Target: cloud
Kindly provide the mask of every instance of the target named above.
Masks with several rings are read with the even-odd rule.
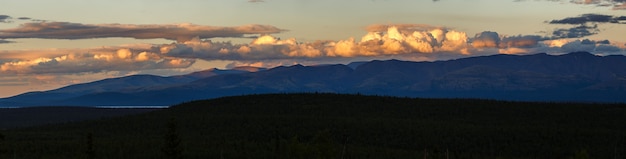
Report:
[[[248,44],[233,44],[226,42],[214,42],[210,40],[203,40],[196,38],[189,41],[161,45],[153,49],[167,56],[183,58],[198,58],[208,60],[225,60],[248,61],[276,60],[285,59],[319,59],[387,56],[405,54],[423,54],[439,52],[450,52],[468,54],[468,50],[467,35],[463,32],[451,30],[440,27],[421,26],[418,28],[407,24],[400,27],[392,26],[385,26],[377,25],[372,27],[368,27],[369,32],[358,41],[353,38],[335,41],[318,41],[305,43],[299,42],[292,38],[284,40],[268,35],[259,37]]]
[[[594,43],[587,43],[583,41],[579,40],[577,40],[567,43],[560,48],[562,49],[569,52],[578,51],[583,51],[592,52],[595,50],[596,46]]]
[[[547,39],[540,36],[534,35],[529,35],[507,36],[501,36],[496,32],[486,31],[476,35],[474,38],[470,39],[471,45],[475,48],[524,48],[535,47],[539,41]]]
[[[586,5],[594,5],[598,7],[612,7],[613,10],[622,10],[626,9],[626,0],[546,0],[544,1],[561,2],[567,2],[575,4]],[[522,2],[527,1],[529,0],[515,0],[515,2]]]
[[[65,74],[88,73],[106,72],[115,71],[123,71],[144,70],[161,69],[184,68],[191,66],[196,61],[193,59],[175,58],[162,56],[161,54],[139,49],[117,48],[105,48],[103,49],[93,49],[83,52],[83,50],[63,50],[70,53],[45,57],[41,57],[29,59],[18,59],[8,60],[12,57],[1,57],[6,54],[0,54],[0,62],[0,75],[22,75],[45,74]]]
[[[511,47],[524,48],[535,47],[538,43],[539,41],[547,39],[540,36],[534,35],[517,35],[519,36],[503,37],[500,46],[502,48],[507,48]]]
[[[616,46],[605,44],[599,44],[601,45],[596,45],[594,52],[601,53],[608,53],[621,52],[625,50]]]
[[[8,50],[0,50],[0,80],[4,77],[24,76],[31,81],[51,81],[49,77],[54,77],[53,81],[61,81],[65,84],[83,82],[83,76],[105,75],[115,73],[112,77],[125,75],[131,72],[144,72],[156,71],[171,72],[196,68],[191,66],[197,61],[211,60],[231,61],[226,67],[246,66],[269,67],[298,64],[311,65],[323,63],[344,63],[348,61],[363,61],[379,59],[426,60],[430,61],[452,59],[473,55],[508,54],[521,54],[545,52],[552,53],[564,53],[574,51],[589,51],[598,54],[624,54],[626,46],[622,43],[605,40],[600,41],[567,39],[573,37],[583,37],[597,33],[597,26],[590,26],[586,23],[597,23],[605,21],[597,18],[592,18],[583,25],[569,29],[555,30],[552,37],[543,37],[535,35],[503,35],[493,31],[486,31],[469,38],[466,33],[445,27],[422,24],[378,24],[367,26],[365,34],[361,37],[333,41],[329,40],[321,40],[309,42],[300,42],[293,38],[282,39],[268,34],[285,31],[272,26],[260,25],[252,25],[233,27],[219,27],[188,24],[154,25],[100,24],[93,25],[76,23],[54,22],[26,23],[16,28],[0,30],[0,43],[5,43],[14,38],[81,39],[90,38],[125,37],[141,39],[158,38],[178,40],[168,44],[137,44],[81,49]],[[210,37],[252,37],[247,34],[260,34],[246,44],[236,44],[211,40]],[[14,86],[24,84],[10,81],[0,81],[0,85]],[[623,17],[612,17],[619,20]]]
[[[600,55],[605,55],[620,54],[622,55],[626,54],[626,46],[624,47],[618,46],[624,43],[615,42],[611,42],[607,40],[602,40],[578,39],[558,39],[554,40],[546,40],[541,43],[535,48],[531,48],[532,51],[537,52],[555,53],[558,54],[572,52],[581,51],[585,51]]]
[[[371,32],[383,32],[388,31],[389,27],[394,27],[403,33],[411,33],[417,31],[425,31],[439,29],[443,30],[447,30],[448,28],[438,26],[434,26],[426,24],[373,24],[366,27],[366,31]]]
[[[7,43],[13,43],[13,41],[9,41],[2,39],[0,39],[0,44]]]
[[[578,26],[567,29],[563,28],[560,28],[556,29],[552,32],[553,38],[578,38],[592,35],[597,34],[599,33],[599,29],[597,29],[597,25],[592,26],[580,25],[582,26]]]
[[[563,19],[557,20],[553,20],[548,23],[553,24],[578,24],[580,25],[588,23],[611,23],[626,24],[622,21],[626,21],[626,16],[616,16],[597,14],[584,14],[577,17],[568,17]]]
[[[7,15],[0,15],[0,23],[10,23],[11,21],[9,20],[13,18],[12,17]]]
[[[598,28],[598,24],[608,23],[619,24],[626,24],[626,16],[616,16],[597,14],[584,14],[576,17],[568,17],[563,19],[551,20],[548,24],[556,24],[577,25],[570,28],[557,28],[552,32],[553,38],[578,38],[592,35],[597,34],[601,31]]]
[[[497,34],[499,33],[489,31],[485,31],[485,32],[480,33],[475,36],[472,41],[472,46],[477,48],[492,47],[492,48],[499,47],[500,41],[501,40],[499,35]]]
[[[233,27],[224,27],[214,26],[196,25],[187,23],[179,24],[157,25],[112,24],[87,24],[64,22],[39,22],[35,23],[26,23],[21,25],[17,28],[0,30],[0,39],[32,38],[53,39],[83,39],[96,38],[123,37],[139,39],[156,39],[160,38],[184,42],[196,37],[203,39],[207,38],[222,37],[243,37],[248,34],[267,34],[278,33],[286,31],[273,26],[253,24]]]
[[[263,0],[248,0],[248,2],[253,3],[257,3],[266,2]]]
[[[419,24],[400,24],[396,25],[372,25],[366,28],[368,32],[359,39],[351,38],[334,41],[326,41],[300,42],[293,38],[282,39],[269,35],[262,35],[246,44],[234,44],[230,42],[219,42],[197,37],[184,41],[175,42],[168,44],[141,44],[124,46],[83,49],[59,49],[20,51],[0,51],[0,74],[61,74],[84,73],[119,71],[142,71],[160,69],[176,69],[189,67],[198,59],[210,61],[215,60],[232,61],[231,65],[272,66],[287,64],[309,64],[360,60],[387,59],[394,58],[412,60],[441,60],[464,57],[471,55],[484,55],[501,53],[516,54],[547,52],[589,51],[596,52],[622,52],[624,48],[615,46],[622,44],[604,40],[600,41],[584,40],[578,42],[565,39],[543,37],[535,35],[519,35],[513,36],[503,35],[490,31],[486,31],[469,38],[466,33],[442,27]]]
[[[3,76],[5,77],[0,77],[0,86],[22,86],[27,85],[30,83],[26,81],[25,80],[18,77],[12,76]]]
[[[615,5],[613,8],[613,10],[626,10],[626,3],[622,3],[621,5]]]
[[[189,41],[153,46],[153,52],[159,52],[165,56],[180,58],[197,58],[207,60],[220,60],[235,61],[242,65],[274,65],[278,63],[287,63],[295,61],[299,63],[310,61],[325,61],[341,59],[345,60],[359,58],[366,60],[386,58],[419,59],[437,60],[464,57],[471,55],[483,55],[500,53],[511,54],[517,54],[547,52],[562,53],[574,51],[607,52],[620,52],[624,50],[607,40],[598,41],[586,40],[581,41],[580,44],[564,38],[571,37],[582,37],[585,31],[573,30],[562,31],[563,36],[555,37],[544,37],[536,35],[519,35],[513,36],[501,35],[496,32],[488,31],[477,34],[472,38],[468,38],[466,33],[441,27],[418,24],[400,24],[396,25],[372,25],[366,28],[368,32],[360,39],[350,38],[342,40],[329,41],[300,42],[292,38],[283,40],[269,35],[260,36],[248,44],[234,44],[227,42],[215,42],[208,40],[194,39]],[[546,45],[545,41],[551,41],[550,45]]]
[[[611,9],[616,10],[621,10],[626,9],[622,7],[626,5],[626,0],[571,0],[572,3],[578,4],[591,5],[595,5],[599,7],[614,7]]]

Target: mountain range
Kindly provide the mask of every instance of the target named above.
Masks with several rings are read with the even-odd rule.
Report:
[[[599,56],[586,52],[573,52],[560,55],[551,55],[543,53],[528,55],[508,55],[504,54],[474,57],[443,61],[419,62],[393,60],[360,62],[356,62],[345,65],[341,64],[312,66],[295,65],[291,66],[281,66],[269,69],[249,67],[241,67],[228,70],[214,69],[183,75],[166,77],[151,75],[135,75],[67,86],[59,89],[37,92],[31,92],[11,97],[0,99],[0,106],[8,107],[15,106],[45,106],[54,105],[77,106],[142,106],[171,105],[194,100],[236,95],[272,93],[317,92],[345,93],[426,98],[475,98],[520,101],[577,102],[626,103],[626,56],[620,55]]]

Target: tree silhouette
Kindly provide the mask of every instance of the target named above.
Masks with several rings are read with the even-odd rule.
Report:
[[[336,153],[335,144],[333,140],[332,139],[332,135],[330,131],[328,130],[322,130],[324,131],[319,131],[314,137],[312,142],[314,147],[316,151],[317,158],[324,159],[335,158],[337,154]]]
[[[180,159],[182,158],[182,154],[181,141],[178,131],[178,126],[176,120],[173,118],[171,118],[167,125],[167,128],[166,133],[164,137],[165,141],[164,146],[162,149],[162,151],[164,154],[166,158],[173,159]]]
[[[586,151],[588,150],[582,149],[584,150],[577,151],[574,155],[573,159],[589,159],[590,157],[588,152]]]
[[[2,154],[3,149],[2,151],[3,145],[2,146],[4,139],[5,138],[3,134],[0,133],[0,154]]]
[[[95,157],[95,151],[93,141],[93,135],[91,132],[87,134],[87,137],[86,148],[85,152],[87,156],[87,158],[92,159],[96,158]]]

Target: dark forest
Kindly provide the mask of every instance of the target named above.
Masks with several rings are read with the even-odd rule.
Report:
[[[146,113],[99,119],[4,130],[0,131],[0,158],[162,158],[352,158],[356,159],[371,158],[426,158],[430,159],[445,158],[624,158],[626,150],[626,104],[560,103],[515,102],[473,99],[432,99],[314,93],[298,94],[274,94],[237,96],[189,102]]]

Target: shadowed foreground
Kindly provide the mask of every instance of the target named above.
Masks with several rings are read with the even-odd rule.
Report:
[[[167,153],[172,158],[385,158],[570,158],[578,157],[605,158],[626,158],[626,127],[623,123],[626,119],[626,105],[610,104],[568,104],[515,102],[463,99],[422,99],[330,94],[272,94],[229,97],[185,103],[166,109],[125,117],[1,131],[4,137],[0,144],[0,158],[165,158]]]
[[[0,108],[0,129],[6,129],[23,127],[38,126],[50,124],[55,124],[80,121],[123,116],[127,115],[138,114],[156,110],[156,109],[141,108],[127,109],[97,108],[83,107],[31,107],[27,108]]]

